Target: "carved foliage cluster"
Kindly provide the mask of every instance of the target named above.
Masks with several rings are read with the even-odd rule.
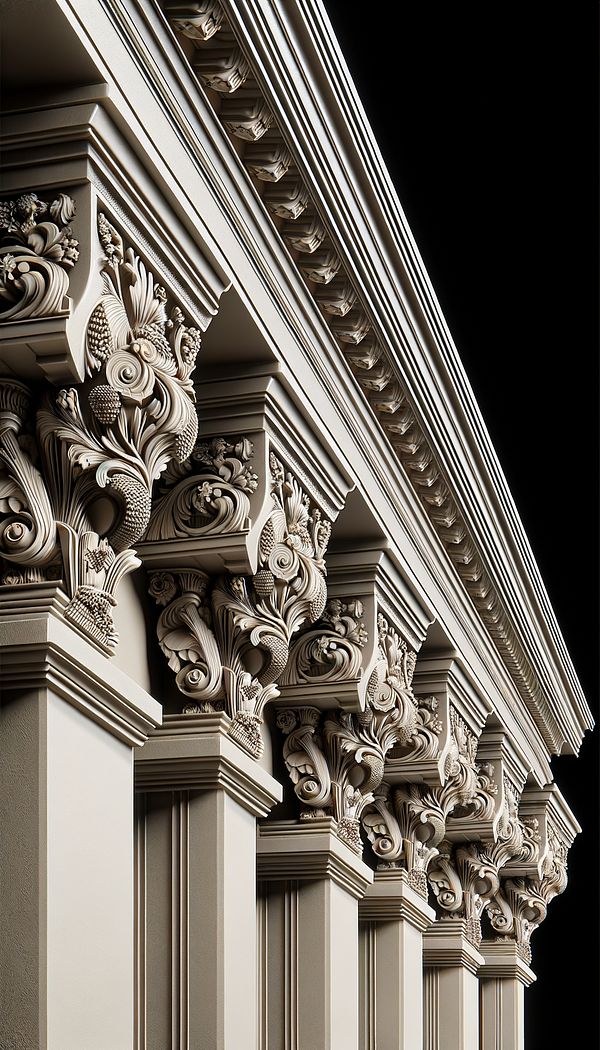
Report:
[[[368,640],[367,632],[363,619],[363,603],[357,599],[342,601],[336,598],[328,601],[322,616],[311,630],[302,632],[291,647],[287,666],[281,680],[281,685],[322,684],[360,679],[362,672],[362,651]]]
[[[119,580],[139,564],[132,547],[143,536],[150,518],[152,486],[172,460],[184,460],[190,455],[198,433],[191,374],[200,342],[199,331],[185,326],[182,313],[176,305],[167,313],[167,294],[131,248],[126,249],[118,232],[101,213],[98,217],[98,234],[104,253],[103,292],[89,319],[86,341],[87,382],[78,387],[46,392],[36,420],[36,443],[27,433],[28,395],[18,384],[3,382],[0,428],[0,459],[5,464],[0,481],[4,511],[0,527],[0,553],[5,560],[22,566],[25,580],[62,557],[62,573],[71,602],[65,614],[110,650],[116,643],[111,613]],[[92,524],[91,507],[102,493],[109,497],[110,524],[99,533]]]
[[[439,854],[428,873],[429,881],[440,910],[466,920],[466,936],[477,947],[481,940],[481,917],[485,906],[498,894],[500,887],[500,869],[512,859],[531,863],[537,855],[540,843],[536,828],[525,824],[518,817],[518,792],[505,775],[502,816],[495,837],[491,839],[453,845],[447,841],[440,845]]]
[[[190,623],[189,600],[182,590],[183,573],[153,574],[149,591],[162,601],[166,592],[170,600],[159,620],[159,641],[176,673],[179,688],[199,705],[212,704],[215,699],[223,700],[232,720],[230,734],[256,758],[263,750],[259,728],[265,703],[278,694],[277,684],[287,664],[291,639],[304,622],[315,623],[323,614],[326,606],[325,555],[331,529],[292,475],[272,453],[270,459],[272,510],[261,532],[257,572],[251,577],[226,575],[217,579],[209,594],[206,580],[195,598],[196,612]],[[220,671],[206,677],[204,669],[211,666],[211,654],[218,654]],[[255,476],[246,474],[246,481],[254,485]]]
[[[393,789],[384,783],[363,820],[364,827],[376,857],[383,866],[399,866],[405,868],[413,885],[423,896],[427,897],[427,871],[445,835],[447,818],[455,808],[473,805],[478,792],[483,796],[483,787],[476,761],[477,740],[457,711],[450,707],[450,748],[446,759],[443,783],[437,787],[427,787],[414,783],[403,784]]]
[[[49,204],[33,193],[25,193],[14,200],[0,201],[0,322],[4,322],[55,316],[65,312],[69,282],[68,273],[78,260],[78,241],[74,238],[70,224],[75,215],[75,204],[72,198],[62,193]]]

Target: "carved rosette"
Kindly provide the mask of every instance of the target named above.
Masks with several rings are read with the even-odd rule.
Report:
[[[155,501],[145,539],[149,541],[184,537],[201,538],[207,535],[219,535],[240,531],[248,526],[250,510],[250,496],[258,487],[258,477],[250,465],[254,451],[252,442],[243,437],[234,442],[220,437],[195,445],[188,459],[182,463],[172,462],[161,478],[158,497]]]
[[[204,686],[197,676],[201,643],[195,630],[194,661],[189,660],[189,639],[178,634],[162,637],[161,644],[176,672],[179,687],[188,692],[190,671],[195,674],[194,694],[197,702],[212,702],[219,693],[232,720],[229,734],[255,758],[264,750],[259,728],[266,703],[278,695],[277,684],[287,664],[292,635],[306,622],[314,623],[323,615],[326,603],[325,563],[324,558],[331,526],[312,505],[298,482],[272,452],[270,458],[272,509],[260,535],[257,572],[251,577],[226,575],[216,579],[209,596],[211,646],[217,652],[222,673],[221,683],[205,695]],[[245,465],[250,453],[249,445],[233,446],[217,443],[204,454],[230,475],[231,483],[238,476],[246,487],[255,485],[257,478]],[[208,625],[207,587],[204,583],[200,602],[205,610],[204,623]],[[172,615],[169,605],[161,615],[161,624]],[[209,665],[209,653],[199,663]],[[172,616],[180,619],[180,606]],[[151,593],[157,588],[152,578]]]
[[[125,250],[118,232],[101,213],[98,217],[98,235],[104,252],[103,293],[88,322],[86,349],[87,383],[58,392],[47,391],[37,418],[37,443],[27,434],[28,398],[25,389],[11,381],[0,381],[0,459],[5,466],[0,477],[0,513],[0,555],[28,572],[44,572],[62,558],[61,576],[71,600],[64,614],[107,650],[113,650],[117,640],[111,613],[120,580],[140,564],[132,547],[149,526],[152,486],[172,460],[183,461],[191,454],[198,433],[191,376],[200,342],[199,330],[185,327],[182,313],[176,305],[167,313],[167,294],[131,247]],[[113,520],[101,534],[95,529],[90,515],[95,501],[103,494],[109,497]],[[34,200],[27,223],[21,222],[23,236],[35,236],[40,209]],[[64,222],[71,214],[70,198],[63,199],[60,210],[52,204],[50,214]],[[22,219],[23,207],[14,212]]]
[[[56,316],[65,313],[68,308],[69,272],[78,260],[78,241],[74,238],[70,224],[75,215],[75,204],[72,198],[63,193],[50,203],[43,201],[34,193],[26,193],[13,200],[0,202],[0,319],[1,323]]]

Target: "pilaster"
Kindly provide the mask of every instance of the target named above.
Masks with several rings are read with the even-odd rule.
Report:
[[[133,822],[133,750],[161,720],[161,706],[63,617],[68,598],[57,588],[43,583],[0,589],[0,674],[2,758],[0,765],[0,802],[3,845],[0,854],[0,890],[2,897],[0,924],[0,1043],[12,1047],[15,1036],[31,1050],[101,1050],[131,1046],[133,1031]]]
[[[444,918],[438,920],[428,929],[423,938],[424,986],[424,1050],[479,1050],[479,994],[477,974],[485,959],[468,939],[465,919]]]
[[[358,942],[358,903],[372,882],[373,873],[352,850],[338,838],[332,818],[326,817],[304,821],[267,822],[259,826],[257,857],[265,929],[263,991],[262,1007],[268,1046],[326,1047],[330,1050],[358,1050],[359,991]]]
[[[423,934],[435,917],[434,911],[410,884],[407,871],[398,869],[375,871],[373,883],[359,904],[360,931],[359,940],[361,990],[360,999],[360,1050],[410,1050],[423,1045],[423,996],[422,992]]]
[[[535,975],[519,954],[517,943],[511,940],[484,940],[479,949],[485,961],[479,972],[480,1000],[480,1050],[524,1050],[524,990],[536,980]]]
[[[152,736],[143,759],[136,763],[136,788],[138,792],[136,870],[137,959],[136,970],[136,1046],[149,1050],[184,1050],[200,1031],[205,1050],[236,1050],[256,1047],[257,959],[256,850],[256,818],[265,816],[282,795],[280,785],[228,736],[230,717],[222,713],[197,716],[166,716],[164,727]]]

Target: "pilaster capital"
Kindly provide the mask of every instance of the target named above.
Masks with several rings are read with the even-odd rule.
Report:
[[[197,791],[222,790],[256,817],[265,817],[282,796],[281,785],[232,741],[229,731],[231,720],[225,712],[197,717],[166,715],[162,727],[151,734],[143,753],[143,760],[135,763],[135,786],[138,791],[162,791],[187,789]]]
[[[0,379],[0,558],[4,585],[59,579],[70,600],[64,614],[110,655],[118,642],[111,614],[120,580],[141,564],[133,547],[145,532],[150,519],[153,483],[171,462],[185,460],[194,446],[198,426],[191,375],[200,343],[201,329],[186,325],[183,311],[102,210],[97,213],[98,293],[85,328],[84,383],[58,390],[46,387],[36,407],[37,396],[24,383]],[[10,205],[22,228],[35,221],[39,204],[32,194],[25,221],[25,203]],[[55,236],[56,223],[34,225],[30,234],[37,245]],[[72,210],[67,198],[62,204],[65,216]]]
[[[567,884],[567,862],[568,850],[578,830],[578,825],[559,791],[554,786],[546,795],[546,837],[544,852],[539,862],[539,871],[533,876],[515,878],[503,877],[495,893],[486,904],[487,916],[501,943],[515,942],[517,954],[529,965],[532,959],[531,936],[546,917],[548,905],[553,898],[563,892]]]
[[[268,881],[330,879],[358,900],[362,898],[373,881],[373,872],[337,835],[336,823],[330,816],[306,821],[269,821],[258,826],[257,861],[258,877]]]
[[[528,987],[536,980],[536,976],[527,963],[520,955],[516,942],[506,939],[491,940],[484,938],[479,947],[479,951],[484,959],[484,964],[479,971],[479,979],[507,978],[519,981],[524,987]]]
[[[426,968],[464,967],[475,976],[485,963],[485,959],[479,951],[472,943],[467,934],[465,920],[458,918],[442,918],[436,920],[423,935],[423,963]]]
[[[72,705],[115,737],[132,747],[144,744],[151,733],[161,724],[161,705],[126,674],[105,657],[67,617],[69,599],[58,586],[39,583],[4,588],[0,608],[0,692],[9,693],[33,689],[46,689]]]
[[[361,921],[384,921],[401,920],[406,922],[422,932],[429,928],[435,917],[434,909],[429,906],[418,891],[412,886],[408,871],[400,869],[389,869],[375,871],[373,881],[359,905],[359,917]]]

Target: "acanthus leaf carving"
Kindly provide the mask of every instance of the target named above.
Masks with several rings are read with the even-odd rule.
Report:
[[[357,852],[362,850],[360,830],[365,811],[369,806],[382,817],[380,786],[383,779],[386,755],[397,742],[407,743],[417,726],[417,707],[411,685],[416,656],[383,616],[379,616],[379,659],[369,679],[366,710],[357,714],[339,711],[324,715],[319,737],[331,784],[329,801],[325,803],[320,799],[319,806],[327,805],[337,823],[338,836]],[[326,641],[336,637],[354,637],[354,646],[367,637],[364,629],[355,616],[360,615],[357,605],[339,601],[329,607],[329,617],[332,627],[325,637],[314,631],[306,636],[306,648],[300,651],[312,657],[312,674],[317,663],[314,646],[324,649]],[[379,835],[369,826],[366,830],[371,840],[386,838],[385,844],[380,844],[379,851],[389,853],[391,849],[387,839],[396,840],[388,828]],[[284,746],[284,757],[293,782],[297,783],[295,770]],[[314,680],[304,668],[304,681],[310,682]],[[293,682],[301,679],[295,667]],[[313,804],[308,797],[305,801],[309,806]]]
[[[550,826],[548,836],[548,851],[542,862],[542,868],[540,877],[503,878],[494,896],[486,905],[486,912],[492,927],[500,939],[507,938],[516,942],[518,954],[529,965],[532,960],[530,939],[534,931],[546,917],[548,905],[553,898],[563,892],[567,884],[567,848],[555,828]]]
[[[295,685],[303,683],[316,683],[320,684],[359,679],[362,673],[362,650],[369,639],[363,619],[363,605],[358,599],[350,599],[345,601],[335,598],[328,601],[322,616],[314,628],[299,635],[291,647],[288,662],[281,680],[281,685]]]
[[[0,202],[0,322],[7,322],[60,315],[66,311],[69,286],[68,272],[78,260],[78,241],[74,238],[70,224],[75,215],[75,201],[63,192],[49,204],[32,192],[23,194],[14,200]]]

